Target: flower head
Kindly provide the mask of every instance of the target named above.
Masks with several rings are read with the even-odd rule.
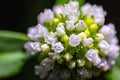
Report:
[[[106,71],[110,69],[115,63],[115,59],[119,56],[119,51],[120,49],[118,44],[118,40],[116,36],[116,34],[115,25],[111,23],[107,25],[103,24],[105,23],[105,17],[107,13],[103,8],[102,6],[92,5],[88,3],[80,7],[78,2],[76,1],[72,1],[72,0],[67,4],[61,5],[57,5],[53,7],[53,10],[49,9],[45,9],[44,12],[40,13],[38,17],[38,25],[35,26],[28,29],[28,36],[33,42],[27,42],[24,46],[28,53],[29,54],[34,54],[38,53],[40,55],[36,55],[39,57],[39,65],[35,66],[35,71],[36,75],[39,75],[41,79],[46,79],[51,80],[55,79],[56,80],[70,80],[71,76],[75,76],[75,78],[79,80],[79,79],[90,78],[95,75],[97,75],[93,73],[99,73],[102,71]]]

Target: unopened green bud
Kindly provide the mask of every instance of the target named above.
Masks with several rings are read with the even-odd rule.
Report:
[[[87,28],[85,31],[86,36],[89,37],[90,36],[90,32]]]
[[[48,45],[49,44],[45,44],[41,45],[41,48],[43,52],[48,52],[50,49]]]
[[[64,22],[60,22],[59,21],[58,26],[62,26],[66,24],[62,23]]]
[[[89,25],[93,24],[94,22],[95,21],[91,18],[87,18],[85,21],[86,24]]]
[[[76,62],[74,61],[70,61],[68,64],[68,68],[71,69],[75,68],[76,66]]]
[[[67,53],[64,55],[64,59],[68,62],[74,57],[69,53]]]
[[[65,34],[61,36],[61,41],[66,42],[68,41],[69,37]]]
[[[90,26],[90,31],[95,32],[98,30],[98,25],[97,24],[93,24],[91,25]]]
[[[77,59],[77,63],[78,67],[83,67],[85,64],[85,60],[79,59]]]
[[[53,23],[58,23],[59,21],[59,19],[58,18],[54,18],[53,21]]]

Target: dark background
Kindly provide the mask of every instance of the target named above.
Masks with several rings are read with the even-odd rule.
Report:
[[[55,0],[1,0],[0,3],[0,30],[6,30],[17,31],[26,33],[27,32],[27,28],[29,27],[37,24],[37,16],[40,12],[44,10],[44,8],[53,8],[51,7],[55,4]],[[107,12],[108,13],[106,17],[106,23],[112,22],[113,23],[116,25],[117,35],[117,36],[120,40],[120,5],[119,0],[86,0],[86,1],[91,3],[94,4],[103,5],[104,8]],[[6,80],[40,80],[37,78],[39,77],[34,75],[34,69],[33,71],[34,64],[37,64],[34,62],[37,62],[36,59],[32,58],[34,59],[29,60],[23,68],[21,72],[18,74],[14,76],[7,79],[3,79]],[[103,75],[102,75],[98,77],[97,80],[105,80]],[[97,79],[93,79],[91,80],[95,80]]]

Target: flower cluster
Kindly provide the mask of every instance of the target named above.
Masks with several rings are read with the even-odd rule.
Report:
[[[76,1],[71,1],[67,4],[61,5],[57,5],[53,7],[53,10],[49,9],[45,9],[44,12],[40,13],[38,16],[38,23],[36,26],[28,28],[28,36],[32,41],[26,43],[24,46],[27,51],[29,55],[34,55],[38,54],[40,64],[38,64],[35,68],[35,73],[40,76],[41,79],[46,79],[51,80],[55,79],[56,80],[67,80],[71,78],[71,77],[75,79],[85,78],[89,78],[100,73],[102,71],[106,71],[110,69],[115,63],[115,59],[119,56],[119,51],[118,40],[116,36],[116,32],[114,24],[110,23],[108,25],[104,25],[106,13],[107,12],[103,10],[102,6],[92,5],[88,3],[80,7],[78,2]]]

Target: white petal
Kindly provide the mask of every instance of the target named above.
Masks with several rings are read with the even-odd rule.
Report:
[[[41,51],[40,44],[39,42],[27,42],[24,46],[24,47],[27,51],[29,55],[33,55],[38,52]]]
[[[57,53],[61,53],[64,49],[64,48],[61,42],[58,42],[52,45],[52,49]]]
[[[55,44],[57,42],[57,38],[53,32],[49,32],[51,33],[49,34],[45,37],[45,42],[47,42],[49,44]]]
[[[71,46],[75,47],[79,45],[81,41],[81,39],[78,35],[72,34],[71,34],[69,38],[69,42]]]
[[[84,46],[89,46],[93,44],[93,39],[91,38],[86,38],[88,39],[84,39]]]
[[[110,46],[107,41],[103,40],[101,41],[100,41],[98,45],[102,52],[103,51],[104,53],[104,51],[108,51],[110,47]]]
[[[39,24],[34,27],[30,27],[28,30],[28,37],[33,40],[40,40],[38,39],[42,38],[47,35],[47,31],[48,32],[46,28],[40,24]]]
[[[54,17],[54,15],[53,11],[49,9],[45,9],[44,12],[45,13],[40,13],[38,16],[38,23],[44,24],[42,23],[46,22],[51,22]]]
[[[64,26],[57,26],[56,31],[58,36],[63,36],[61,35],[65,34],[65,30]]]
[[[69,22],[67,19],[66,24],[67,31],[68,30],[74,30],[75,28],[74,21],[70,20]]]
[[[97,51],[93,49],[89,49],[86,54],[85,56],[87,59],[95,64],[97,63],[98,64],[100,62],[99,59]],[[96,62],[97,60],[98,62]]]
[[[79,22],[74,26],[78,29],[76,30],[83,30],[86,26],[86,25],[83,20],[79,20]]]
[[[119,56],[119,52],[120,48],[119,46],[115,44],[111,44],[110,47],[109,51],[108,52],[108,56],[113,59],[115,59]]]

